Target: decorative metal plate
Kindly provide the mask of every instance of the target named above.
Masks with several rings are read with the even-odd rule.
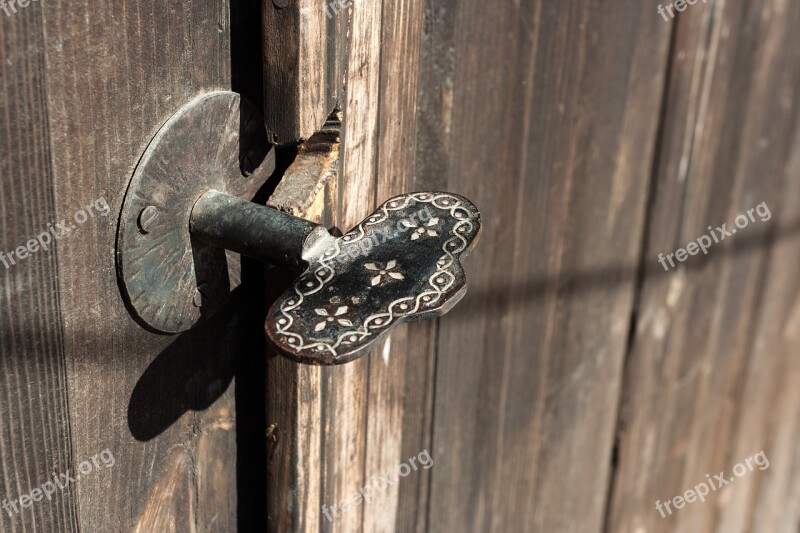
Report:
[[[480,214],[474,205],[465,198],[450,193],[431,192],[402,195],[389,200],[374,213],[344,236],[334,240],[332,245],[317,258],[311,260],[308,270],[272,306],[266,324],[269,339],[279,352],[299,362],[322,365],[342,364],[356,359],[371,349],[401,323],[441,316],[451,309],[466,293],[466,280],[461,261],[475,245],[481,229]]]
[[[199,97],[182,108],[161,128],[148,147],[137,166],[126,194],[120,220],[117,244],[117,265],[121,289],[130,309],[143,325],[160,332],[175,333],[187,330],[225,303],[231,290],[239,284],[239,256],[192,240],[189,231],[189,217],[195,201],[210,188],[250,200],[274,170],[274,154],[267,142],[261,115],[255,107],[233,92],[213,92]]]

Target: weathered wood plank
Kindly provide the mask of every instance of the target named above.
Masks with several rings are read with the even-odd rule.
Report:
[[[715,525],[716,531],[774,531],[780,533],[794,533],[800,521],[800,398],[800,359],[797,355],[800,338],[800,238],[798,231],[800,211],[800,122],[795,121],[789,160],[781,175],[779,198],[775,205],[774,226],[766,240],[768,256],[760,307],[757,313],[753,342],[741,388],[737,425],[728,456],[732,465],[764,449],[770,462],[769,470],[758,473],[764,476],[734,487],[736,491],[726,496],[723,509]],[[784,71],[790,74],[800,60],[796,53],[790,59],[795,66]],[[786,155],[773,155],[777,163]],[[791,83],[796,85],[800,79],[795,75]],[[795,117],[797,100],[793,104]]]
[[[268,498],[267,503],[268,531],[320,531],[321,514],[323,478],[326,466],[324,444],[326,404],[322,386],[326,369],[300,364],[270,352],[267,367],[267,416]],[[302,173],[295,176],[284,177],[280,187],[286,192],[278,192],[270,199],[269,204],[311,220],[328,223],[326,188],[321,190],[315,185],[308,184]],[[290,286],[291,276],[280,275],[280,269],[268,269],[268,300],[277,299],[285,286]],[[328,153],[338,153],[337,145]],[[310,205],[305,204],[308,198],[315,199]],[[334,179],[329,181],[329,186],[336,186]],[[305,190],[305,195],[298,195],[298,190]]]
[[[454,2],[431,2],[433,12],[452,19],[451,42],[436,44],[431,51],[453,48],[452,95],[445,89],[433,99],[443,107],[436,118],[445,126],[437,146],[427,146],[425,154],[450,154],[444,168],[447,188],[471,198],[483,212],[484,238],[466,265],[472,291],[440,326],[433,435],[434,443],[429,529],[435,531],[600,531],[603,527],[616,415],[646,203],[647,177],[651,166],[669,39],[669,27],[650,15],[650,8],[632,0],[602,5],[587,1],[510,3],[488,9],[485,2],[461,0],[454,18],[446,12]],[[439,68],[447,72],[447,58]]]
[[[270,531],[302,530],[307,531],[361,531],[365,520],[365,505],[352,505],[345,511],[333,508],[344,503],[363,486],[367,451],[368,379],[370,356],[344,366],[319,369],[306,367],[282,360],[271,360],[268,369],[268,422],[275,425],[279,431],[278,442],[269,450],[272,494],[268,501]],[[346,50],[335,61],[346,62],[346,92],[342,97],[343,131],[339,153],[341,170],[317,197],[316,208],[307,212],[317,219],[347,230],[371,212],[375,204],[380,68],[380,32],[382,3],[359,2],[336,14],[335,18],[350,18],[351,28]]]
[[[340,103],[343,92],[347,38],[348,11],[341,8],[339,1],[297,0],[263,0],[264,40],[264,113],[268,134],[273,141],[279,144],[293,143],[308,139],[321,128],[327,118]]]
[[[70,435],[63,325],[60,312],[60,299],[56,282],[58,255],[62,245],[50,237],[40,240],[50,247],[46,250],[37,244],[38,250],[25,258],[16,250],[49,229],[48,225],[58,220],[55,206],[46,98],[45,51],[41,4],[33,4],[8,15],[0,13],[0,133],[0,270],[0,501],[0,525],[4,531],[77,531],[78,519],[75,492],[59,490],[40,501],[19,503],[20,496],[30,497],[33,489],[74,467]]]
[[[269,531],[319,531],[321,518],[321,488],[324,469],[323,455],[321,450],[323,430],[322,369],[298,364],[276,354],[270,360],[268,365],[267,406],[268,434],[269,486],[267,507]]]
[[[351,26],[347,67],[346,92],[343,105],[344,129],[342,152],[342,173],[337,188],[338,197],[336,222],[339,227],[348,229],[361,221],[375,206],[380,60],[380,29],[382,22],[382,2],[353,2],[351,10]],[[366,434],[368,410],[368,374],[371,356],[367,356],[353,363],[329,369],[325,376],[326,410],[324,447],[328,449],[323,493],[325,501],[334,504],[343,503],[364,485],[367,438]],[[361,531],[366,510],[363,505],[351,507],[332,522],[325,520],[321,531]]]
[[[796,339],[793,314],[798,295],[797,250],[797,142],[800,41],[795,29],[800,16],[800,6],[778,0],[767,0],[748,4],[712,3],[683,12],[678,19],[649,231],[644,258],[645,270],[634,341],[628,363],[619,437],[619,463],[608,525],[609,531],[796,531],[798,518],[796,500],[798,416]],[[764,202],[775,218],[763,222],[760,215],[745,229],[716,245],[703,257],[689,257],[686,263],[666,272],[658,262],[658,253],[668,254],[725,223],[733,231],[735,217]],[[679,510],[663,504],[722,471],[728,480],[735,465],[763,450],[770,462],[769,470],[758,470]]]
[[[423,399],[431,386],[432,344],[426,352],[410,348],[404,329],[370,356],[344,367],[315,370],[294,369],[289,371],[294,378],[295,396],[309,403],[284,410],[284,424],[301,433],[289,447],[298,453],[275,460],[284,474],[279,477],[292,488],[270,504],[276,511],[275,530],[297,529],[331,531],[392,531],[396,517],[399,504],[399,486],[377,493],[371,501],[333,512],[330,507],[345,502],[370,479],[398,466],[406,450],[413,447],[412,456],[422,450],[417,443],[428,438],[430,410],[416,411],[409,424],[404,412],[405,372],[410,365],[412,379],[419,375]],[[374,207],[378,195],[382,200],[413,188],[416,85],[414,81],[419,48],[422,3],[415,1],[416,13],[405,5],[353,4],[347,89],[344,104],[344,132],[341,152],[342,172],[339,181],[328,189],[329,207],[343,230],[361,221]],[[301,442],[322,439],[322,460],[300,456]],[[425,478],[423,474],[406,489],[406,499],[415,507]],[[405,423],[417,432],[412,442],[403,442]],[[322,501],[314,494],[317,478],[322,487]],[[419,409],[417,390],[410,396],[412,405]],[[288,364],[274,361],[276,375],[287,372],[276,369]],[[321,389],[313,386],[317,374],[322,376]],[[300,423],[304,419],[315,420],[321,418],[322,424]],[[331,519],[322,513],[320,505],[326,504]],[[294,508],[294,517],[277,510]],[[282,387],[270,377],[270,389]],[[424,520],[424,513],[417,513],[414,520]],[[285,403],[275,399],[275,406]],[[382,41],[380,27],[385,28]]]
[[[222,319],[214,325],[177,338],[150,334],[134,322],[119,296],[114,260],[117,215],[133,168],[152,135],[170,115],[201,91],[230,88],[231,73],[228,5],[224,3],[192,2],[171,3],[114,1],[106,3],[57,1],[48,3],[45,18],[48,117],[54,155],[55,209],[59,219],[69,219],[76,211],[102,196],[110,206],[110,216],[93,218],[60,250],[58,288],[62,304],[74,457],[79,462],[107,448],[117,458],[115,467],[102,474],[85,478],[76,493],[83,531],[116,531],[235,530],[237,521],[235,452],[236,448],[232,378],[236,339],[242,335]]]
[[[364,531],[412,531],[424,529],[427,511],[427,491],[429,470],[414,469],[405,477],[397,476],[398,466],[430,447],[431,407],[436,328],[434,322],[407,326],[396,331],[370,359],[366,475],[367,481],[376,476],[395,475],[397,482],[376,493],[372,500],[365,504]],[[430,190],[428,177],[415,174],[418,125],[418,103],[424,0],[397,1],[383,1],[383,17],[381,41],[379,131],[377,161],[377,201],[382,202],[393,196],[416,190]]]

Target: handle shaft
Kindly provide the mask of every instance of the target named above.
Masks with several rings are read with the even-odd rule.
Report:
[[[303,254],[308,238],[319,226],[314,223],[277,210],[240,199],[211,189],[194,204],[190,219],[190,230],[192,235],[204,241],[265,262],[278,263],[292,267],[301,267],[304,263]]]

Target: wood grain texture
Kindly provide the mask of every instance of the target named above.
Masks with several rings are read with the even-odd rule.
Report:
[[[52,478],[53,472],[65,473],[74,466],[70,434],[63,324],[57,282],[57,255],[62,247],[59,242],[22,260],[15,250],[47,229],[57,218],[52,184],[54,177],[47,117],[42,5],[34,4],[10,17],[3,14],[0,23],[0,151],[0,262],[0,498],[8,508],[0,510],[0,525],[5,532],[76,530],[79,524],[75,493],[59,491],[50,500],[28,503],[26,509],[20,506],[18,499]]]
[[[270,522],[271,530],[384,531],[424,528],[427,479],[425,472],[376,493],[370,501],[336,513],[332,522],[319,509],[323,503],[329,508],[344,502],[371,479],[394,469],[429,446],[433,364],[435,359],[434,328],[424,325],[399,331],[371,355],[345,367],[308,370],[278,360],[270,363],[269,391],[285,388],[280,379],[295,383],[282,400],[270,391],[267,396],[278,411],[273,420],[281,420],[292,431],[300,432],[289,445],[275,444],[285,453],[272,455],[277,481],[287,488],[273,488],[279,496],[269,501],[275,520]],[[328,208],[341,228],[348,229],[369,214],[377,201],[422,186],[414,177],[416,125],[417,78],[423,10],[422,1],[400,4],[353,3],[346,92],[344,100],[344,127],[340,178],[327,189]],[[300,455],[302,444],[318,440],[321,444],[320,457]],[[424,344],[410,343],[406,331],[417,331]],[[317,482],[322,493],[321,501],[314,492]],[[291,167],[285,179],[295,179]],[[302,403],[293,404],[291,398],[303,398]],[[301,423],[319,419],[321,423]]]
[[[342,173],[336,191],[338,195],[336,225],[348,229],[354,226],[373,210],[376,204],[375,192],[377,169],[377,154],[380,64],[380,30],[382,22],[382,2],[353,2],[350,14],[350,38],[348,46],[346,91],[343,106],[344,126],[342,156]],[[323,491],[325,501],[334,504],[342,503],[363,486],[366,479],[368,392],[368,375],[371,355],[349,364],[331,369],[325,374],[326,410],[324,446],[328,451]],[[367,512],[362,504],[350,508],[333,522],[325,521],[322,531],[361,531]]]
[[[272,532],[295,531],[320,531],[322,518],[321,501],[326,461],[326,450],[322,448],[324,442],[327,399],[324,395],[323,380],[327,369],[297,363],[275,353],[269,353],[266,371],[266,395],[268,475],[267,530]],[[336,179],[309,184],[306,163],[301,160],[296,166],[290,166],[275,193],[268,201],[269,205],[313,221],[330,224],[328,193],[331,187],[335,187]],[[277,299],[283,290],[291,285],[292,277],[277,269],[268,269],[267,282],[269,287],[268,300]],[[324,163],[318,168],[327,168],[328,156],[339,153],[338,134],[334,145],[320,149]],[[313,166],[318,165],[320,157],[313,155],[306,156]],[[305,190],[305,195],[297,195],[298,190]],[[308,198],[315,200],[307,206]]]
[[[268,531],[318,531],[323,518],[321,514],[321,499],[322,474],[324,470],[323,427],[322,368],[302,365],[281,356],[275,355],[270,358],[267,368],[268,472],[269,491],[266,511],[268,515]]]
[[[700,2],[666,24],[650,3],[534,0],[489,4],[475,0],[354,1],[329,19],[324,3],[296,0],[280,11],[271,0],[258,2],[39,1],[0,21],[0,251],[7,251],[103,197],[111,214],[92,218],[51,249],[0,273],[0,498],[13,499],[107,448],[117,462],[14,517],[0,510],[0,523],[6,531],[634,531],[795,531],[800,520],[800,362],[800,201],[799,6],[786,0]],[[262,284],[276,291],[286,280],[275,270],[251,272],[247,293],[202,329],[175,338],[150,334],[135,323],[121,301],[114,269],[116,219],[129,178],[145,146],[168,117],[199,93],[234,86],[264,103],[273,139],[293,144],[318,130],[335,106],[344,114],[338,174],[295,213],[347,230],[394,193],[442,188],[470,197],[484,213],[484,238],[466,264],[471,291],[447,319],[403,327],[371,355],[344,367],[318,369],[263,355],[258,320]],[[765,200],[774,216],[685,267],[665,273],[655,259]],[[771,468],[750,474],[707,501],[663,520],[653,506],[764,449]],[[367,482],[427,449],[434,462],[328,521],[320,506],[342,504]],[[266,62],[248,60],[247,47],[265,52]],[[246,454],[267,444],[263,463]],[[232,23],[249,29],[235,38]],[[329,170],[333,151],[319,165]]]
[[[662,140],[645,255],[644,276],[633,348],[629,357],[620,426],[619,464],[609,519],[610,531],[797,531],[798,375],[795,311],[798,294],[797,260],[797,145],[800,42],[796,30],[800,7],[788,2],[768,0],[749,4],[717,3],[683,13],[677,24]],[[768,221],[757,220],[702,255],[667,272],[657,263],[658,253],[670,253],[724,223],[733,230],[735,217],[765,201],[774,217]],[[722,471],[730,479],[734,465],[763,450],[770,461],[769,470],[753,472],[710,495],[705,503],[695,502],[662,518],[655,504],[669,500]]]
[[[376,193],[379,203],[395,195],[414,190],[414,172],[416,121],[415,110],[422,2],[383,2],[382,15],[381,57],[379,80],[378,137],[376,147]],[[408,460],[404,453],[414,456],[421,450],[408,452],[408,442],[404,442],[405,422],[405,379],[408,368],[424,370],[435,356],[435,351],[419,350],[420,346],[425,347],[425,337],[409,337],[409,328],[401,328],[369,357],[367,432],[364,483],[396,472],[399,464]],[[413,473],[377,492],[372,499],[364,504],[363,531],[396,532],[398,520],[406,518],[408,504],[402,506],[399,498],[401,487],[407,492],[427,479]],[[412,338],[421,344],[412,343]],[[418,392],[412,391],[411,398]]]
[[[226,3],[191,2],[173,3],[116,1],[107,3],[55,1],[47,4],[45,18],[48,119],[52,138],[55,210],[58,219],[69,219],[79,209],[100,198],[106,199],[112,214],[90,220],[59,251],[58,289],[61,296],[74,460],[81,461],[109,448],[117,460],[114,468],[84,479],[75,493],[83,531],[210,531],[235,530],[237,521],[234,404],[231,384],[238,335],[234,323],[221,319],[202,329],[175,338],[150,334],[134,322],[119,296],[114,261],[117,214],[134,166],[153,134],[170,115],[200,92],[230,88],[229,12]]]
[[[406,463],[424,450],[430,451],[431,403],[436,352],[435,347],[436,321],[410,325],[397,330],[370,359],[366,478],[396,474],[401,463]],[[418,124],[418,101],[424,10],[424,0],[397,1],[383,1],[379,101],[379,135],[377,147],[377,199],[379,203],[393,196],[416,190],[432,190],[427,177],[416,173],[416,159]],[[429,470],[415,469],[382,492],[365,505],[364,531],[424,531],[427,512]]]
[[[265,122],[270,139],[279,144],[293,143],[308,139],[323,126],[326,119],[341,102],[346,58],[348,10],[341,8],[338,0],[322,2],[315,0],[294,0],[281,7],[272,0],[263,0],[264,32],[264,99]]]
[[[736,487],[736,492],[728,496],[714,526],[717,531],[773,531],[781,533],[794,533],[800,521],[800,393],[800,359],[796,356],[800,339],[800,291],[798,266],[800,262],[800,239],[798,235],[798,221],[800,217],[800,142],[800,124],[795,119],[790,144],[791,154],[783,172],[773,165],[781,177],[773,230],[769,236],[762,298],[754,328],[754,338],[740,389],[738,420],[728,456],[733,464],[763,449],[770,462],[769,470],[750,482]],[[795,52],[792,62],[800,60]],[[800,80],[796,77],[790,82],[797,84]],[[795,109],[799,102],[795,100],[792,104]]]
[[[434,400],[432,481],[429,506],[429,531],[602,531],[610,475],[616,415],[646,204],[648,177],[652,162],[670,30],[637,1],[601,5],[591,2],[515,2],[489,7],[484,1],[432,2],[441,22],[450,20],[452,41],[435,44],[430,52],[453,49],[452,96],[443,88],[432,95],[442,140],[425,152],[448,157],[440,166],[447,174],[446,188],[471,198],[483,212],[483,240],[466,264],[472,292],[441,324]],[[428,67],[448,73],[450,60],[444,58]]]

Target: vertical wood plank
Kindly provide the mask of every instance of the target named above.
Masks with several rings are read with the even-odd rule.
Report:
[[[41,4],[33,4],[11,15],[0,15],[0,125],[0,273],[0,498],[4,506],[0,511],[0,527],[7,532],[34,531],[78,531],[77,501],[73,492],[58,491],[48,499],[21,506],[19,499],[52,478],[53,472],[61,474],[74,467],[70,438],[69,411],[64,343],[57,279],[57,255],[61,246],[55,243],[23,259],[16,251],[45,230],[57,219],[53,189],[54,173],[52,168],[46,99],[45,43]]]
[[[763,449],[770,463],[769,469],[755,474],[753,479],[734,487],[736,491],[724,496],[724,506],[715,525],[716,531],[773,531],[783,533],[794,533],[800,523],[800,445],[800,359],[796,356],[800,340],[800,237],[797,230],[800,219],[800,136],[800,122],[795,120],[789,159],[781,175],[780,194],[774,209],[774,226],[766,241],[767,264],[762,296],[763,302],[755,318],[754,338],[742,386],[735,433],[731,443],[729,457],[736,463]],[[800,59],[796,52],[790,59],[795,66]],[[800,78],[793,75],[792,85],[800,82]],[[791,104],[795,107],[799,104],[795,99]]]
[[[320,530],[321,510],[321,475],[324,471],[321,446],[323,433],[321,387],[322,369],[300,365],[280,356],[274,355],[268,365],[268,424],[269,498],[267,506],[269,531],[316,531]]]
[[[790,2],[768,0],[746,4],[720,2],[687,11],[678,19],[654,198],[645,256],[645,270],[634,341],[627,368],[619,440],[619,462],[608,525],[610,531],[796,531],[798,521],[796,499],[798,418],[796,338],[792,322],[798,294],[796,261],[798,213],[796,175],[800,43],[795,28],[800,17],[800,8]],[[707,256],[693,257],[667,273],[657,261],[659,253],[668,254],[727,222],[727,230],[735,229],[734,218],[765,201],[773,215],[771,222],[759,220],[711,248]],[[729,480],[733,467],[763,449],[770,462],[769,470],[754,472],[679,510],[666,508],[663,504],[721,472]]]
[[[444,90],[431,101],[440,102],[444,140],[425,149],[427,154],[450,153],[445,168],[448,188],[472,199],[483,212],[484,234],[481,244],[466,264],[472,292],[440,325],[433,437],[434,444],[429,527],[431,531],[602,531],[618,400],[644,219],[648,175],[652,162],[670,28],[651,16],[650,9],[631,1],[605,5],[588,2],[513,2],[488,8],[485,2],[462,0],[457,5],[451,42],[432,49],[455,49],[452,98]],[[430,2],[445,21],[452,2]]]
[[[275,143],[284,144],[306,140],[321,128],[327,118],[340,103],[343,87],[347,39],[347,12],[340,10],[338,2],[320,2],[316,0],[296,0],[289,2],[263,0],[264,32],[264,113],[268,134]]]
[[[350,229],[375,207],[380,59],[380,31],[382,20],[382,2],[354,2],[350,10],[350,34],[344,106],[342,172],[337,188],[338,195],[337,222],[339,227]],[[328,450],[324,487],[325,500],[334,504],[342,503],[364,485],[367,440],[366,433],[368,410],[368,374],[371,357],[367,356],[347,365],[329,369],[325,376],[326,405],[325,446]],[[331,522],[325,521],[322,531],[360,531],[364,521],[364,506],[354,506]]]
[[[417,478],[375,493],[371,501],[349,507],[346,512],[330,509],[345,502],[371,478],[397,468],[398,464],[423,450],[429,440],[430,400],[434,346],[430,340],[424,349],[411,346],[403,329],[368,357],[343,367],[322,369],[319,396],[297,392],[307,390],[314,378],[303,371],[293,370],[295,393],[309,404],[284,410],[288,431],[300,431],[299,439],[321,439],[321,462],[311,465],[316,459],[305,460],[299,455],[274,459],[280,465],[288,488],[271,505],[276,509],[294,509],[293,513],[279,512],[272,530],[375,531],[392,531],[406,524],[424,524],[426,476],[421,472]],[[414,188],[417,77],[422,18],[422,1],[409,4],[354,4],[348,16],[352,18],[346,95],[344,102],[344,127],[341,177],[327,192],[339,226],[345,230],[363,219],[374,207],[377,196],[381,201]],[[276,379],[288,380],[285,361],[274,361]],[[309,412],[317,412],[323,423],[302,425],[299,421]],[[314,468],[318,469],[322,499],[316,502],[310,493],[316,482]],[[322,504],[326,505],[332,521],[319,510]],[[433,330],[425,326],[416,329],[424,335]],[[309,468],[301,476],[300,467],[309,463]],[[270,378],[271,388],[283,387]],[[289,446],[299,451],[297,441]],[[276,398],[276,406],[285,404]]]
[[[82,479],[74,494],[79,508],[81,528],[87,531],[119,531],[234,530],[237,523],[234,402],[231,383],[239,333],[221,318],[214,325],[176,338],[150,334],[133,321],[118,292],[114,259],[117,215],[134,166],[152,136],[170,115],[200,92],[230,88],[229,6],[225,3],[192,2],[166,3],[147,0],[132,2],[63,2],[48,2],[45,18],[48,117],[54,156],[54,194],[57,219],[71,219],[76,211],[103,197],[109,203],[110,215],[86,222],[60,249],[58,287],[61,295],[74,454],[75,461],[85,460],[108,448],[117,460],[113,469]]]
[[[322,383],[326,369],[299,364],[279,355],[270,353],[267,368],[267,413],[268,499],[266,511],[268,515],[268,531],[320,531],[323,518],[321,511],[322,501],[323,478],[326,466],[324,445],[326,403],[328,399],[323,397]],[[324,190],[319,192],[311,206],[294,214],[323,224],[328,204]],[[277,269],[269,269],[268,284],[275,299],[279,296],[281,287],[290,286],[291,280],[276,275]],[[277,200],[271,197],[270,203]]]
[[[435,363],[435,324],[416,324],[396,331],[370,359],[366,478],[388,475],[388,480],[397,479],[396,483],[379,492],[365,506],[364,531],[413,531],[424,526],[427,497],[428,471],[420,468],[403,477],[396,475],[399,466],[430,446],[430,405],[423,404],[433,386],[431,369]],[[418,101],[424,0],[413,0],[406,2],[384,1],[381,42],[379,132],[377,162],[377,200],[381,203],[393,196],[416,190],[428,190],[427,177],[415,174],[418,124]]]

